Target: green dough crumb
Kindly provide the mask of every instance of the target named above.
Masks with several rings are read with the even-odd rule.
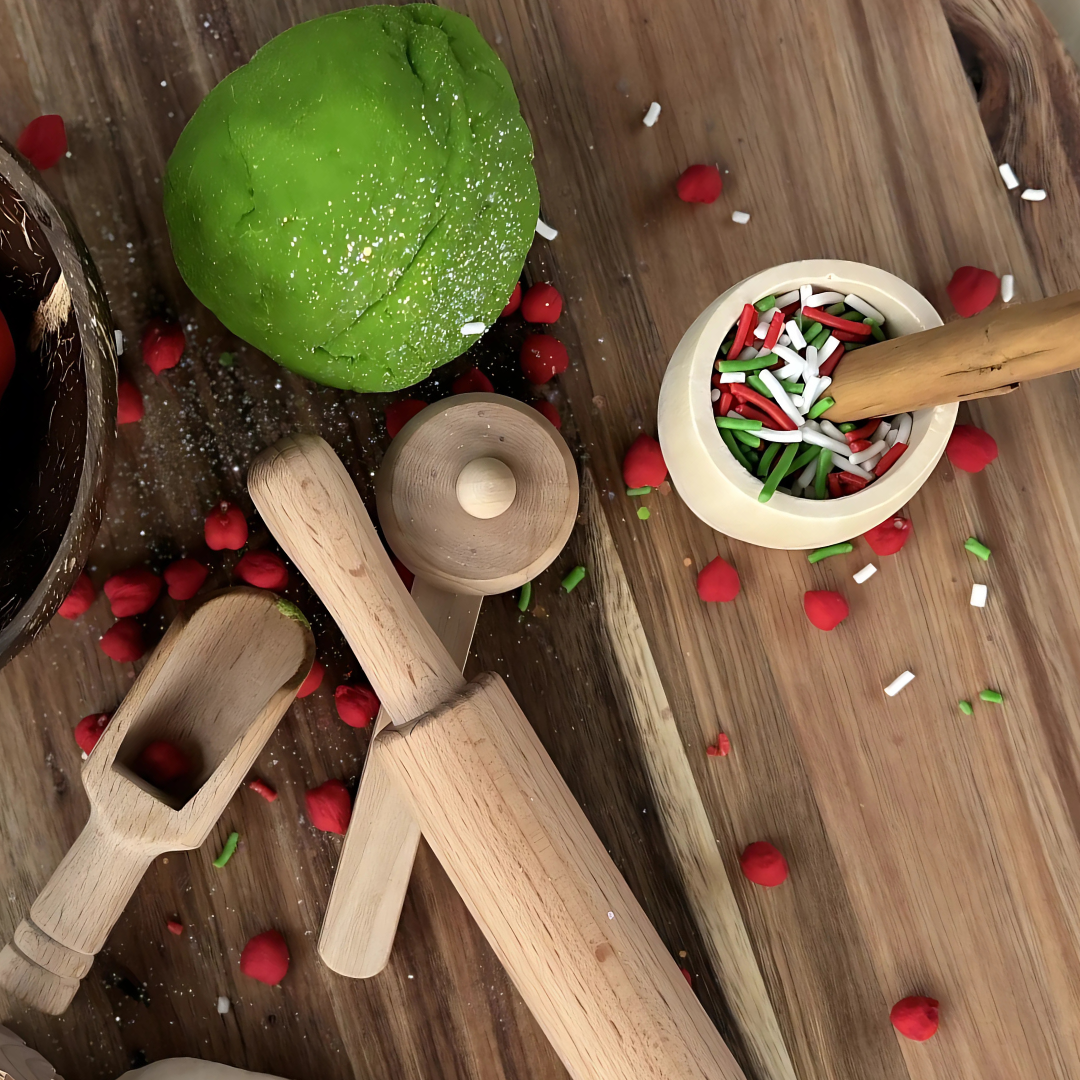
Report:
[[[310,629],[310,624],[308,619],[299,607],[294,603],[285,599],[278,599],[276,603],[277,609],[285,616],[301,623],[305,628]]]
[[[224,867],[230,860],[236,851],[239,839],[239,834],[234,831],[228,837],[220,854],[213,861],[213,866],[219,869]]]
[[[219,357],[219,364],[224,367],[229,368],[234,367],[235,357],[231,352],[222,352]]]
[[[980,700],[987,702],[999,704],[1003,702],[1003,695],[998,691],[991,689],[980,690],[979,696]]]
[[[965,715],[971,716],[974,711],[973,707],[969,701],[965,700],[961,700],[958,704],[960,711]]]
[[[649,508],[645,507],[639,507],[637,510],[637,515],[640,520],[647,520],[651,516]]]
[[[526,612],[531,601],[532,591],[532,582],[527,580],[521,588],[517,604],[519,611]]]
[[[177,265],[190,289],[233,332],[286,366],[318,383],[365,392],[395,390],[414,384],[470,347],[481,335],[460,332],[467,322],[492,326],[511,294],[534,236],[539,207],[532,142],[507,70],[469,18],[430,4],[375,5],[347,10],[296,25],[269,42],[207,95],[177,140],[164,177],[164,209]]]
[[[574,568],[563,580],[561,584],[564,590],[568,593],[572,591],[585,577],[587,572],[585,567],[579,565]]]

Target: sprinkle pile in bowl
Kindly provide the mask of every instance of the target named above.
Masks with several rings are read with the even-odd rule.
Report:
[[[885,316],[858,295],[816,290],[806,283],[800,289],[745,305],[738,321],[723,341],[712,378],[712,397],[718,432],[737,461],[762,483],[758,501],[768,502],[777,491],[796,497],[815,499],[840,498],[860,491],[889,470],[908,447],[913,417],[909,414],[836,425],[820,417],[835,403],[826,393],[834,371],[847,352],[886,338]]]

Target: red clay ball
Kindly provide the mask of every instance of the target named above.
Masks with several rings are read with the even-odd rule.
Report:
[[[84,753],[89,754],[93,750],[111,719],[111,714],[105,713],[99,713],[83,717],[74,728],[74,737],[77,744]]]
[[[197,560],[190,558],[181,558],[173,562],[165,569],[163,576],[171,598],[178,601],[185,601],[194,597],[205,582],[210,570]]]
[[[548,324],[556,322],[560,316],[563,308],[563,298],[555,287],[547,283],[537,283],[530,287],[521,300],[521,313],[526,322]]]
[[[119,620],[99,639],[99,646],[106,655],[118,662],[134,662],[141,658],[147,650],[143,639],[142,628],[134,618],[127,617]]]
[[[162,579],[151,571],[140,568],[134,568],[114,575],[104,582],[103,590],[110,603],[112,613],[117,619],[144,613],[152,608],[161,592]]]
[[[322,831],[345,835],[351,816],[351,800],[347,789],[340,779],[332,779],[304,794],[309,819],[314,826]]]
[[[562,423],[560,413],[554,404],[544,399],[542,399],[531,403],[533,408],[540,412],[557,430],[561,430]]]
[[[788,878],[788,865],[784,856],[774,845],[764,841],[758,841],[747,846],[740,858],[740,865],[745,878],[764,887],[777,887]]]
[[[963,471],[974,473],[979,472],[998,457],[998,449],[996,441],[989,433],[974,425],[958,424],[954,428],[946,448],[946,453],[953,466]]]
[[[166,740],[156,740],[147,745],[140,754],[135,764],[135,772],[144,779],[157,787],[164,787],[191,773],[192,765],[186,753],[174,744]]]
[[[13,375],[16,363],[16,355],[14,341],[3,313],[0,311],[0,398],[2,398]]]
[[[76,581],[68,595],[60,605],[58,609],[58,614],[65,619],[74,620],[83,614],[92,604],[96,596],[96,590],[89,576],[84,571]]]
[[[1000,286],[1000,280],[993,272],[972,266],[962,266],[955,271],[946,289],[948,295],[958,313],[964,317],[970,317],[984,310],[997,297]]]
[[[48,114],[37,117],[24,128],[17,141],[17,149],[39,170],[45,170],[54,166],[66,154],[68,146],[65,125],[62,117],[57,114]]]
[[[406,424],[410,420],[427,406],[427,402],[414,399],[405,399],[393,403],[387,406],[384,411],[387,430],[390,437],[394,438]]]
[[[395,556],[391,554],[391,560],[394,567],[405,586],[407,590],[411,590],[415,577],[411,570]]]
[[[677,182],[677,192],[680,199],[685,202],[712,204],[719,196],[722,189],[722,178],[716,165],[695,164],[690,166],[682,173]]]
[[[186,346],[186,340],[182,329],[177,323],[170,323],[162,319],[153,319],[148,324],[143,335],[141,345],[143,360],[155,375],[174,367],[179,363]]]
[[[451,389],[453,394],[459,394],[479,392],[485,392],[490,393],[494,392],[494,386],[490,379],[478,368],[474,367],[453,381]]]
[[[204,535],[207,546],[213,550],[238,550],[246,544],[248,537],[248,526],[243,513],[237,506],[227,501],[222,501],[207,515],[204,525]]]
[[[325,670],[324,665],[317,659],[315,659],[310,670],[300,687],[296,695],[297,698],[304,698],[309,696],[317,690],[323,681]]]
[[[375,719],[380,707],[380,701],[372,688],[347,685],[339,685],[335,691],[335,705],[340,719],[350,727],[365,728]]]
[[[866,532],[864,536],[872,550],[880,556],[890,555],[899,551],[907,541],[912,531],[912,521],[899,515],[895,515]]]
[[[500,317],[505,317],[510,315],[517,311],[520,306],[522,298],[522,289],[520,279],[515,285],[514,289],[506,305],[500,314]]]
[[[547,383],[567,369],[569,362],[566,347],[559,341],[547,334],[534,334],[528,336],[523,343],[520,355],[520,361],[523,372],[530,383],[539,386]]]
[[[117,386],[118,399],[117,418],[117,424],[127,424],[140,421],[145,416],[145,406],[141,393],[136,385],[128,377],[121,377]]]
[[[276,986],[283,980],[288,971],[290,960],[288,948],[284,938],[277,930],[268,930],[250,939],[243,949],[240,959],[240,969],[244,974],[270,986]]]
[[[668,471],[659,442],[647,434],[641,434],[633,442],[624,457],[622,468],[624,482],[628,488],[635,488],[644,486],[657,487],[666,479]]]
[[[809,620],[816,628],[829,632],[849,615],[849,604],[840,593],[827,590],[810,590],[804,594],[804,610]]]
[[[284,590],[288,583],[288,569],[283,559],[273,551],[248,551],[237,563],[234,572],[241,580],[253,587],[278,591]]]
[[[890,1010],[890,1019],[896,1030],[909,1039],[916,1041],[925,1041],[935,1034],[939,1026],[939,1002],[932,998],[921,996],[911,996],[898,1001]]]
[[[722,556],[718,556],[699,572],[697,579],[697,591],[700,599],[706,602],[729,602],[734,600],[740,592],[741,584],[738,572]]]

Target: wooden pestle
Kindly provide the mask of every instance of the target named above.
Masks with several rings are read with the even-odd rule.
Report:
[[[405,590],[379,540],[348,473],[326,442],[314,436],[284,439],[255,459],[248,476],[249,490],[266,523],[327,606],[368,674],[387,711],[400,724],[419,717],[404,733],[389,731],[373,740],[369,753],[408,799],[417,822],[574,1080],[738,1080],[742,1073],[507,689],[491,674],[468,684]]]
[[[907,412],[938,405],[1008,392],[1021,382],[1080,367],[1080,290],[1036,301],[990,309],[968,319],[957,320],[940,327],[876,343],[845,356],[835,370],[833,382],[826,392],[836,403],[822,415],[834,423]]]

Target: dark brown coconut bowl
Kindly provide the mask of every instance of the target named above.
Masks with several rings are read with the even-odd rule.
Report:
[[[68,215],[59,208],[26,161],[0,139],[0,303],[16,345],[16,369],[0,404],[0,666],[12,657],[51,618],[83,568],[102,517],[107,472],[115,434],[117,368],[112,324],[104,292],[88,251]]]

